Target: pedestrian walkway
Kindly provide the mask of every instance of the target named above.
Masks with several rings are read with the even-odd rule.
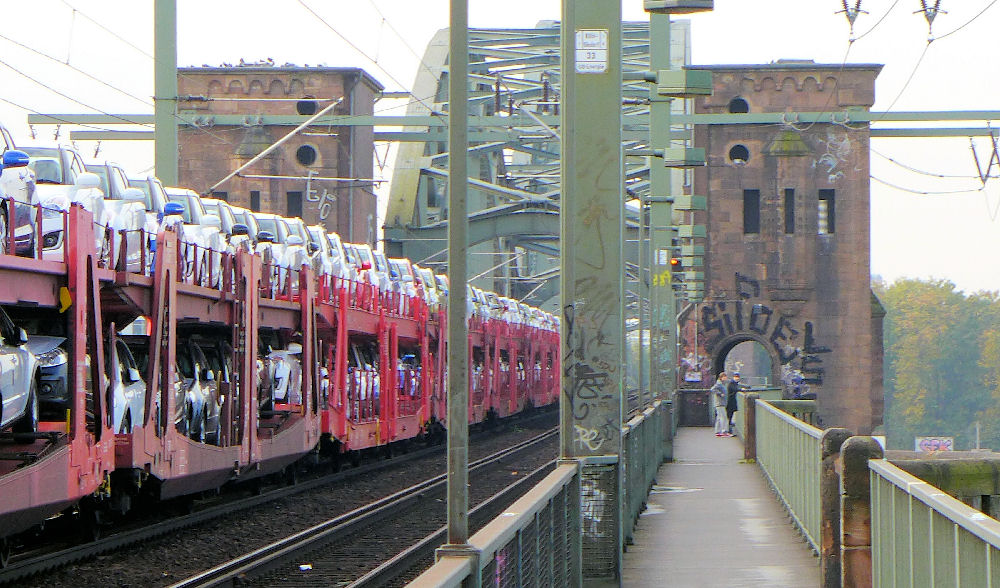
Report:
[[[679,428],[674,443],[675,462],[661,465],[647,507],[634,530],[634,545],[629,546],[623,561],[623,585],[629,587],[665,586],[676,587],[815,587],[821,585],[818,560],[790,522],[783,508],[771,492],[758,466],[742,462],[743,448],[739,438],[716,438],[711,427]]]

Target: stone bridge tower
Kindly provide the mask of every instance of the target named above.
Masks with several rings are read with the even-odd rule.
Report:
[[[693,192],[708,195],[708,210],[695,213],[695,223],[706,226],[705,298],[682,316],[681,376],[687,387],[709,386],[731,349],[745,340],[760,343],[771,358],[771,384],[781,384],[785,397],[816,395],[823,425],[847,427],[857,433],[867,433],[882,422],[882,309],[870,290],[870,254],[869,129],[867,124],[837,124],[800,122],[795,112],[846,112],[871,109],[879,65],[822,65],[807,61],[781,61],[765,65],[698,66],[713,73],[713,95],[696,100],[696,113],[784,113],[784,124],[721,124],[696,127],[695,144],[706,149],[708,165],[694,172]]]

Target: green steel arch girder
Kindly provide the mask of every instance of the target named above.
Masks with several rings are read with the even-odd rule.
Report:
[[[523,238],[530,235],[543,240],[558,238],[560,231],[559,210],[548,202],[533,200],[513,203],[475,212],[469,214],[468,240],[470,246],[488,242],[498,238]],[[400,251],[402,244],[406,243],[405,254],[413,261],[440,261],[444,258],[448,221],[440,221],[422,226],[403,225],[385,228],[385,242],[388,250],[393,252]]]
[[[511,294],[531,292],[534,304],[551,296],[556,285],[560,202],[562,195],[560,168],[560,49],[559,22],[543,22],[533,29],[473,29],[469,31],[468,121],[469,127],[469,254],[470,274],[485,275],[477,285],[489,287],[489,279],[500,289],[505,279]],[[404,133],[411,142],[399,144],[384,225],[386,251],[440,268],[444,262],[448,215],[446,193],[449,153],[445,133],[449,68],[447,61],[447,30],[440,31],[428,45],[412,93],[425,99],[410,101]],[[638,154],[649,152],[649,22],[623,23],[623,96],[622,114],[623,150],[637,153],[626,157],[623,199],[630,200],[626,208],[626,255],[629,265],[635,267],[638,211],[633,202],[650,194],[649,166],[663,163]],[[691,128],[679,124],[670,131],[671,140],[691,141]],[[521,260],[507,268],[492,270],[506,258]]]

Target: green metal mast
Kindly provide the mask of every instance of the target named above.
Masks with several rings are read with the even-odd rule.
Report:
[[[562,9],[561,48],[562,78],[561,111],[561,305],[562,310],[561,341],[562,359],[561,450],[563,458],[574,458],[582,462],[582,512],[601,512],[601,517],[583,523],[583,580],[615,580],[621,577],[621,432],[623,408],[624,324],[621,302],[624,295],[623,266],[622,79],[622,41],[621,2],[602,0],[564,0]]]
[[[154,0],[154,106],[155,172],[164,185],[175,186],[178,182],[178,160],[177,111],[177,19],[176,0]]]

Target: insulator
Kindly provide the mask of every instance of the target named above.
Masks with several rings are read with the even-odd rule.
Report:
[[[921,9],[929,25],[932,26],[934,18],[941,12],[940,8],[941,0],[936,0],[933,2],[933,6],[929,6],[930,3],[926,0],[921,0]]]
[[[851,41],[854,41],[854,25],[856,20],[859,15],[866,12],[861,9],[861,0],[854,0],[854,1],[852,6],[850,0],[842,0],[843,10],[837,12],[843,12],[847,18],[850,28]]]
[[[933,41],[933,22],[937,15],[946,13],[947,12],[940,9],[941,0],[935,0],[932,2],[928,0],[921,0],[921,12],[923,13],[928,24],[928,42]]]
[[[860,8],[861,0],[856,0],[853,7],[849,6],[849,0],[842,0],[842,4],[844,8],[844,12],[852,28],[858,15],[862,12]]]

